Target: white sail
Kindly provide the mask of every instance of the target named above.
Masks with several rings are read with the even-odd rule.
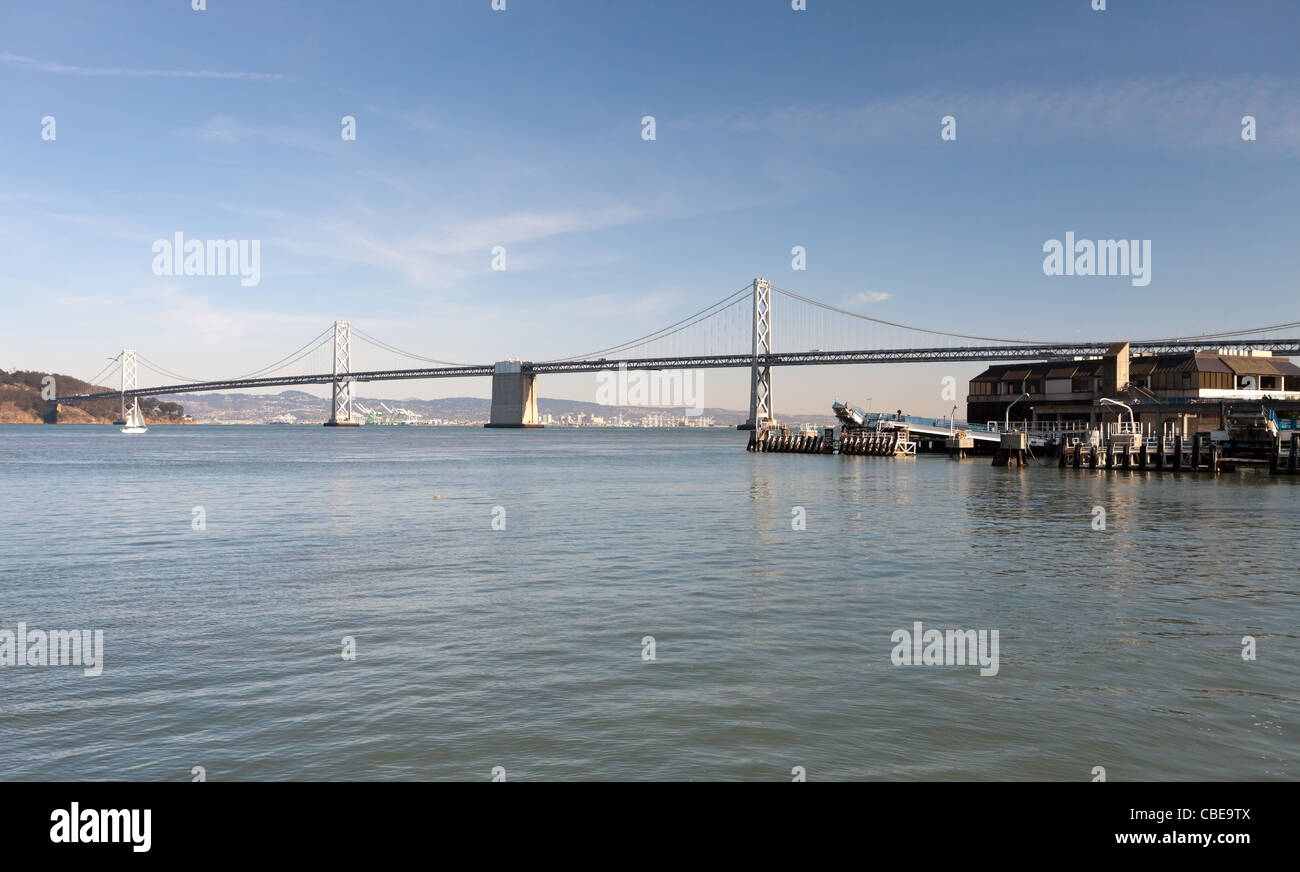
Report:
[[[138,399],[134,399],[130,412],[126,420],[126,426],[122,428],[121,432],[131,434],[147,432],[147,426],[145,425],[139,408]]]

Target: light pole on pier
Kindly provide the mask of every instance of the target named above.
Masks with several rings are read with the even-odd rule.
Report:
[[[1022,400],[1029,399],[1030,395],[1029,393],[1023,393],[1022,395],[1008,405],[1006,409],[1006,415],[1004,427],[1004,432],[1010,432],[1009,420],[1009,416],[1011,408]]]

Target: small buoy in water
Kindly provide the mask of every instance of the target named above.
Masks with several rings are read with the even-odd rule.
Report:
[[[439,495],[434,495],[434,497],[432,498],[436,499],[434,500],[441,499],[441,496]]]

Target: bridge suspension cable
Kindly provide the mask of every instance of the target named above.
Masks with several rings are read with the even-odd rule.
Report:
[[[1212,339],[1223,339],[1259,333],[1263,333],[1296,328],[1300,326],[1299,321],[1237,330],[1160,339],[1136,340],[1145,343],[1174,342],[1182,342]]]
[[[156,364],[137,352],[136,357],[139,364],[143,367],[158,375],[177,379],[181,381],[195,383],[205,381],[205,379],[196,378],[184,376],[166,369]]]
[[[97,387],[102,386],[96,384],[97,381],[107,375],[110,371],[115,369],[120,366],[120,361],[121,353],[109,359],[110,362],[90,379],[84,382],[92,387]]]
[[[1039,340],[1009,339],[988,337],[944,331],[923,328],[875,318],[820,302],[791,291],[773,285],[772,290],[791,298],[829,311],[877,324],[939,336],[968,339],[1004,344],[1040,345],[1045,343]]]
[[[309,355],[328,342],[332,340],[333,326],[327,328],[315,337],[293,352],[277,361],[245,375],[239,376],[237,380],[247,379],[264,375],[283,369]]]
[[[305,344],[289,354],[272,363],[251,372],[228,379],[226,381],[236,381],[265,376],[286,368],[311,354],[329,342],[333,327],[326,329]],[[190,383],[205,383],[218,380],[186,376],[170,370],[154,362],[137,352],[136,359],[142,367],[157,375]]]
[[[751,298],[760,309],[769,365],[907,360],[953,360],[1016,359],[1018,354],[1054,355],[1069,347],[1072,354],[1093,354],[1107,346],[1105,342],[1072,342],[997,338],[914,326],[861,314],[756,279],[687,317],[645,335],[591,352],[536,362],[554,371],[594,371],[604,367],[610,354],[675,367],[687,359],[700,366],[748,366],[758,329],[750,310]],[[276,384],[341,384],[352,381],[352,375],[364,371],[368,379],[441,377],[453,374],[436,367],[491,372],[491,365],[454,363],[406,351],[344,322],[336,322],[290,354],[251,372],[230,379],[210,380],[188,377],[172,371],[133,351],[129,359],[119,354],[86,383],[93,388],[114,370],[130,365],[127,381],[135,387],[134,365],[177,383],[168,386],[180,391],[211,390],[247,381]],[[1270,325],[1163,339],[1129,340],[1151,352],[1163,345],[1214,349],[1214,342],[1251,349],[1261,344],[1283,354],[1297,346],[1297,340],[1257,338],[1261,334],[1299,328],[1300,320]],[[340,367],[338,336],[352,336],[374,349],[434,367],[357,365],[354,360]],[[763,288],[769,288],[786,302],[773,310],[762,301],[772,302]],[[966,346],[952,340],[970,340],[1002,347]],[[286,370],[304,360],[307,371],[286,374]],[[899,331],[944,338],[939,342],[905,335]],[[306,359],[325,351],[329,360]],[[769,344],[775,335],[784,348]]]
[[[870,322],[932,335],[978,340],[1010,345],[1049,345],[1052,341],[996,338],[922,328],[871,317],[826,304],[773,285],[772,290],[789,297],[822,309]],[[1300,327],[1300,321],[1283,323],[1236,330],[1166,338],[1130,340],[1142,344],[1172,343],[1236,337],[1289,329]]]
[[[352,325],[351,330],[352,335],[372,345],[388,352],[416,360],[447,366],[470,366],[474,364],[459,363],[440,360],[420,355],[400,349],[370,335]]]
[[[733,293],[692,315],[666,327],[641,337],[617,345],[583,354],[558,358],[541,362],[552,363],[585,359],[599,355],[605,355],[666,338],[717,315],[747,300],[744,296],[750,291],[751,285],[746,285]]]

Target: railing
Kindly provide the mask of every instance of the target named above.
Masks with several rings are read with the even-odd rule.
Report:
[[[1137,436],[1137,444],[1160,445],[1161,439],[1153,423],[1127,420],[1109,421],[1094,424],[1087,421],[1074,421],[1058,422],[1024,420],[1011,422],[1009,430],[1002,421],[989,421],[981,426],[959,419],[931,418],[893,413],[866,413],[855,407],[848,407],[862,415],[862,429],[873,430],[891,429],[895,426],[922,426],[952,431],[963,430],[970,432],[999,435],[1005,432],[1022,432],[1037,437],[1058,437],[1073,442],[1076,438],[1086,444],[1104,445],[1108,439],[1121,435]],[[1170,446],[1180,432],[1178,421],[1165,420],[1163,445]],[[1300,419],[1278,418],[1279,430],[1290,432],[1300,431]],[[1190,444],[1190,436],[1184,436],[1184,441]]]
[[[940,418],[929,418],[920,416],[885,413],[866,413],[863,418],[863,427],[867,429],[883,429],[882,425],[893,424],[928,427],[953,431],[960,430],[983,430],[988,429],[960,419]]]
[[[1092,429],[1096,429],[1096,425],[1083,421],[1054,422],[1034,421],[1012,421],[1009,429],[1002,422],[996,421],[989,421],[983,429],[996,433],[1009,432],[1021,432],[1044,435],[1085,432]]]
[[[1094,424],[1086,421],[1051,422],[1043,421],[1012,421],[1009,429],[1002,422],[989,421],[984,429],[995,433],[1010,432],[1019,432],[1047,436],[1085,433],[1096,430],[1102,439],[1117,435],[1136,435],[1142,438],[1154,438],[1152,424],[1141,422],[1119,421]],[[1167,426],[1167,432],[1172,433],[1172,429]]]

